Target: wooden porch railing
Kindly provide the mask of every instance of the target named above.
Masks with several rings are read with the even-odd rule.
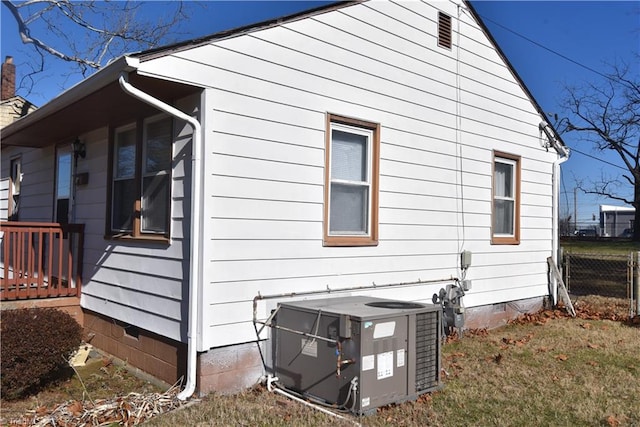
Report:
[[[0,301],[49,298],[68,296],[80,296],[82,281],[82,266],[84,231],[84,224],[72,224],[21,222],[0,222],[0,234],[2,241],[0,252],[1,259],[0,282]]]

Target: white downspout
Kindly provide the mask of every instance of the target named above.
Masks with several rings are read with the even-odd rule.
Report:
[[[543,131],[548,138],[550,143],[557,151],[562,156],[553,162],[552,179],[552,257],[555,265],[558,265],[559,237],[559,209],[560,187],[560,165],[569,159],[569,149],[558,142],[548,124],[549,123],[542,121],[539,126],[541,131]],[[557,301],[557,283],[553,290],[553,306]]]
[[[176,396],[182,400],[186,400],[194,393],[196,385],[197,344],[198,310],[198,285],[201,281],[201,249],[202,245],[201,232],[201,191],[203,178],[201,174],[201,125],[198,120],[168,104],[132,86],[128,81],[128,73],[122,72],[119,78],[119,84],[126,93],[154,107],[190,124],[193,128],[192,147],[192,187],[190,239],[190,258],[189,281],[188,287],[189,291],[189,312],[187,344],[187,381],[184,389]]]

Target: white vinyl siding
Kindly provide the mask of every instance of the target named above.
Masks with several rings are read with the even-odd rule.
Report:
[[[464,298],[467,307],[546,294],[546,262],[551,246],[551,163],[556,157],[539,148],[538,133],[539,114],[476,24],[462,14],[460,94],[456,94],[456,45],[449,51],[437,47],[437,8],[425,3],[366,2],[284,25],[217,42],[141,64],[145,72],[162,74],[167,69],[181,69],[180,78],[206,87],[207,175],[204,193],[211,196],[204,215],[207,240],[204,252],[207,261],[203,291],[203,341],[200,349],[256,339],[251,322],[253,296],[370,284],[396,283],[456,276],[460,245],[474,253],[474,264],[469,271],[475,289]],[[326,112],[362,118],[381,124],[379,179],[379,242],[377,247],[327,247],[322,244],[323,215],[324,143]],[[491,245],[493,150],[512,152],[528,159],[522,168],[521,221],[522,245],[507,248]],[[441,284],[372,292],[377,296],[429,302]],[[461,98],[462,129],[456,130],[456,98]],[[454,3],[438,3],[448,15],[457,16]],[[258,312],[265,315],[270,305],[262,303]]]
[[[201,214],[204,268],[201,286],[199,350],[256,340],[252,320],[254,296],[322,290],[368,285],[456,278],[461,247],[474,253],[474,262],[467,274],[474,286],[464,299],[467,307],[546,295],[547,289],[546,259],[551,253],[551,173],[556,154],[541,149],[538,130],[539,114],[476,22],[466,12],[458,16],[455,2],[366,2],[175,52],[140,62],[140,74],[192,84],[204,88],[198,112],[203,124],[204,210]],[[185,338],[179,327],[187,310],[184,271],[188,271],[188,222],[184,217],[189,205],[189,144],[174,146],[171,203],[171,243],[165,248],[137,248],[91,240],[86,271],[99,264],[83,297],[84,306],[169,337]],[[330,247],[324,245],[327,117],[327,113],[365,119],[380,126],[378,236],[377,246]],[[521,156],[520,245],[509,247],[491,244],[494,150]],[[375,296],[429,302],[442,283],[366,291]],[[437,47],[438,11],[453,17],[452,50]],[[278,300],[258,305],[258,317],[265,317]],[[101,191],[91,178],[91,191]],[[88,217],[95,207],[83,206]],[[99,227],[92,222],[90,229],[99,234]]]
[[[78,172],[90,171],[89,184],[77,187],[76,208],[76,221],[85,224],[84,280],[81,304],[84,308],[178,341],[186,340],[185,329],[181,326],[186,320],[184,306],[189,297],[185,286],[189,247],[189,218],[185,218],[185,207],[190,205],[189,185],[190,163],[187,156],[191,149],[191,127],[184,123],[163,118],[162,121],[148,120],[144,123],[171,123],[172,154],[168,159],[163,155],[145,167],[151,177],[156,171],[169,178],[169,199],[172,211],[168,212],[171,232],[170,245],[165,242],[104,239],[105,223],[108,213],[105,208],[107,199],[108,132],[107,128],[99,129],[81,138],[87,141],[87,157],[79,162]],[[199,95],[177,101],[177,107],[184,111],[195,111],[200,109]],[[164,135],[159,143],[160,152],[165,152],[166,145]],[[161,125],[160,136],[165,134],[166,125]],[[168,160],[171,173],[164,172]]]
[[[424,3],[367,2],[303,20],[188,50],[143,65],[148,73],[174,68],[184,70],[181,77],[210,88],[206,92],[209,108],[205,127],[209,129],[208,174],[205,193],[212,195],[205,216],[209,240],[204,252],[208,263],[203,288],[203,348],[255,339],[250,320],[253,296],[377,283],[393,283],[456,276],[459,245],[473,252],[475,261],[469,273],[475,288],[464,300],[470,306],[546,294],[546,261],[551,245],[551,163],[556,156],[539,149],[537,112],[477,25],[462,15],[460,109],[462,126],[456,146],[456,46],[449,52],[437,47],[437,8]],[[323,199],[324,117],[327,111],[366,119],[381,124],[379,219],[379,245],[374,248],[322,247]],[[516,153],[527,159],[522,168],[521,219],[522,245],[506,248],[491,245],[493,149]],[[377,296],[429,301],[441,284],[373,292]],[[445,13],[457,16],[454,4],[441,3]]]

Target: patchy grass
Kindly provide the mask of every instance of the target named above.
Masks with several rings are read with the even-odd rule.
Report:
[[[447,374],[443,391],[420,397],[417,401],[387,407],[368,417],[350,419],[368,426],[544,425],[640,426],[640,401],[637,394],[640,380],[640,325],[619,321],[626,318],[627,306],[623,300],[584,297],[576,305],[584,318],[568,318],[558,312],[546,312],[492,331],[476,331],[459,340],[448,342],[443,349],[443,367]],[[350,425],[350,423],[329,417],[258,387],[254,390],[235,396],[209,396],[196,405],[154,419],[147,425],[159,427],[182,425],[200,426],[237,425],[265,426],[290,425],[306,426],[329,425]]]
[[[442,363],[446,373],[444,390],[421,396],[418,400],[379,409],[373,416],[357,418],[346,414],[347,420],[336,419],[270,392],[261,386],[234,396],[211,395],[186,407],[150,420],[146,425],[158,427],[189,426],[278,426],[285,425],[308,426],[346,426],[358,422],[366,426],[416,426],[499,425],[608,426],[619,427],[640,425],[640,401],[638,395],[640,380],[640,319],[629,320],[627,301],[600,297],[582,297],[576,302],[579,318],[569,318],[559,311],[548,311],[528,316],[505,327],[489,331],[470,331],[461,339],[451,340],[443,346]],[[81,373],[93,398],[105,388],[107,395],[137,391],[151,386],[132,377],[124,371],[115,372],[113,367],[97,364],[93,371]],[[57,396],[63,400],[82,398],[82,388],[61,382]],[[24,402],[23,409],[34,409],[44,404],[44,394]],[[5,425],[13,412],[2,403],[2,418]],[[120,374],[128,383],[117,384]]]

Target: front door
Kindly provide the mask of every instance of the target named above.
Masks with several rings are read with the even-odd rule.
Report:
[[[74,207],[74,188],[73,177],[75,165],[73,160],[74,156],[69,144],[65,144],[57,147],[56,154],[56,169],[54,195],[53,221],[62,224],[67,224],[75,222]],[[69,270],[69,266],[61,261],[67,259],[65,254],[73,253],[76,246],[73,238],[68,238],[74,234],[64,233],[61,243],[57,238],[52,244],[59,245],[59,251],[56,251],[58,259],[53,260],[54,271],[50,272],[49,277],[52,286],[75,287],[74,276]],[[71,270],[75,271],[77,267],[77,261],[74,255]],[[59,260],[61,264],[56,264]]]
[[[73,208],[73,167],[73,155],[70,146],[59,146],[57,150],[56,159],[56,170],[55,193],[53,221],[63,224],[67,224],[74,221]]]

